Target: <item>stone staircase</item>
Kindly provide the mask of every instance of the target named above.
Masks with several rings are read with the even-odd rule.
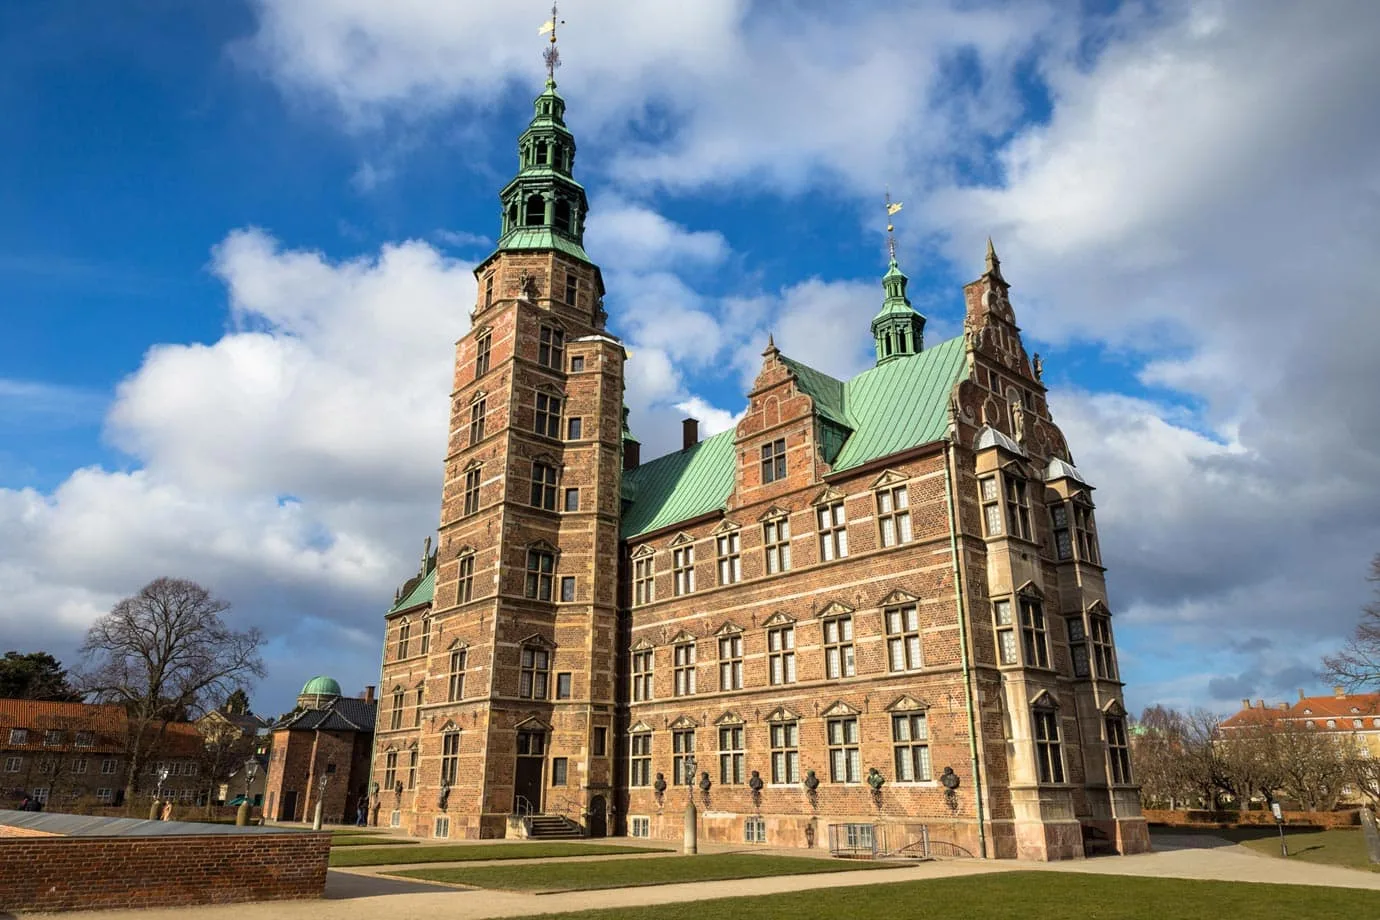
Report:
[[[555,840],[566,839],[583,839],[583,830],[579,825],[562,816],[537,814],[527,817],[530,824],[529,839]]]

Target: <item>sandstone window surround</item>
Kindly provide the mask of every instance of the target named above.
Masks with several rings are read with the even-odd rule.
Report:
[[[385,756],[385,762],[383,790],[393,790],[396,784],[398,755],[397,750],[388,750]]]
[[[993,474],[979,478],[979,492],[986,537],[1000,536],[1003,532],[1001,507],[1000,502],[1000,490],[997,477]]]
[[[855,655],[853,641],[853,624],[850,612],[826,617],[822,622],[822,627],[825,663],[825,674],[827,679],[836,679],[856,676]]]
[[[745,817],[744,826],[744,839],[746,843],[760,843],[765,844],[767,840],[765,819],[758,815]]]
[[[763,535],[765,558],[765,569],[768,575],[788,571],[791,567],[790,528],[789,517],[783,514],[763,522]]]
[[[582,417],[572,417],[567,420],[567,440],[572,441],[580,440],[582,437]]]
[[[644,547],[633,554],[633,606],[639,606],[650,603],[655,600],[654,556],[650,548]]]
[[[673,769],[673,785],[681,786],[686,785],[691,777],[687,769],[689,762],[694,759],[695,747],[695,728],[682,728],[672,731]]]
[[[571,672],[561,672],[556,675],[556,685],[555,699],[562,700],[570,699],[572,695],[572,676]]]
[[[579,488],[566,488],[564,494],[564,511],[569,512],[577,512],[579,509]]]
[[[673,548],[672,552],[673,570],[673,595],[680,596],[695,592],[695,557],[693,544],[687,543]]]
[[[886,608],[884,612],[884,622],[887,640],[889,670],[894,673],[920,670],[923,666],[922,646],[918,618],[918,607],[915,602]]]
[[[493,300],[493,293],[495,276],[495,272],[491,272],[486,275],[484,283],[484,297],[483,308],[487,309],[492,306]]]
[[[717,562],[718,582],[720,586],[735,584],[741,579],[741,567],[740,532],[735,529],[715,536]]]
[[[444,732],[442,739],[441,782],[452,787],[456,784],[458,776],[458,761],[460,746],[461,731],[451,726],[451,730]]]
[[[786,443],[784,438],[779,438],[761,446],[761,480],[763,485],[786,479],[787,474]]]
[[[568,758],[562,757],[554,757],[552,760],[552,774],[551,785],[554,787],[562,787],[567,785],[568,777]]]
[[[650,647],[643,647],[633,649],[631,657],[632,690],[631,697],[634,702],[643,702],[652,700],[654,696],[654,650]]]
[[[425,686],[422,684],[415,689],[415,697],[414,718],[413,727],[421,727],[425,695]]]
[[[629,781],[631,786],[643,787],[651,785],[651,764],[652,734],[650,728],[640,724],[629,731]]]
[[[800,782],[798,721],[794,720],[772,721],[769,726],[771,758],[771,783],[776,784],[795,784]]]
[[[1070,647],[1071,662],[1073,673],[1076,678],[1087,678],[1091,677],[1090,657],[1087,633],[1082,615],[1077,614],[1067,618],[1066,622]]]
[[[892,714],[892,735],[895,769],[896,782],[926,782],[932,780],[927,713],[923,710],[909,712],[896,712]]]
[[[696,693],[696,642],[692,640],[677,642],[673,647],[673,691],[675,696],[688,696]]]
[[[1076,537],[1075,544],[1082,560],[1094,564],[1100,564],[1100,559],[1092,508],[1075,499],[1072,506],[1073,512],[1074,531]]]
[[[448,701],[455,702],[464,698],[465,680],[467,665],[467,647],[460,646],[452,648],[449,658],[448,679]]]
[[[520,652],[519,697],[526,699],[543,700],[548,699],[551,662],[551,654],[548,649],[532,644],[523,646]]]
[[[1022,648],[1025,667],[1050,668],[1049,646],[1045,619],[1041,600],[1035,597],[1023,595],[1019,599],[1022,639]]]
[[[998,661],[1001,665],[1019,665],[1019,654],[1012,611],[1012,601],[1008,599],[993,600],[993,613]]]
[[[848,549],[847,528],[845,506],[842,498],[816,507],[816,514],[819,543],[819,557],[821,562],[826,562],[847,557]]]
[[[565,332],[561,327],[542,324],[539,328],[538,353],[538,363],[545,367],[560,371],[564,371],[564,348]]]
[[[491,362],[492,344],[492,331],[485,330],[476,336],[475,380],[489,372]],[[491,295],[492,276],[490,276],[490,288],[487,295]]]
[[[795,628],[792,622],[779,625],[773,625],[767,631],[768,665],[769,684],[776,685],[794,683],[796,678]],[[767,624],[772,624],[772,619]]]
[[[743,639],[740,631],[731,631],[720,635],[718,639],[719,675],[719,690],[724,691],[741,690],[743,686]]]
[[[1111,680],[1118,680],[1118,671],[1111,630],[1110,618],[1100,600],[1089,611],[1089,623],[1094,661],[1096,668],[1096,676],[1102,679]]]
[[[718,728],[720,772],[719,781],[721,785],[741,785],[746,781],[744,743],[744,725],[738,724],[721,724]]]
[[[1038,782],[1048,784],[1061,784],[1066,781],[1062,753],[1059,712],[1057,706],[1048,693],[1041,693],[1032,707],[1032,725]]]
[[[1032,540],[1028,482],[1023,478],[1008,472],[1004,474],[1006,516],[1008,535],[1025,540]]]
[[[555,559],[555,551],[543,543],[529,548],[526,555],[526,573],[524,587],[524,597],[548,602],[552,600]]]
[[[650,821],[649,817],[643,816],[634,816],[630,818],[630,836],[635,837],[649,837],[650,833]]]
[[[558,392],[539,390],[535,395],[534,433],[553,439],[560,439],[563,398]]]
[[[1051,526],[1056,559],[1060,561],[1072,560],[1074,556],[1068,507],[1064,502],[1056,502],[1050,506]]]
[[[565,281],[564,302],[568,305],[573,307],[577,305],[580,280],[577,274],[571,271],[567,271],[565,275]]]
[[[430,614],[424,614],[421,620],[421,633],[419,637],[420,644],[419,655],[428,655],[430,651],[430,642],[432,622]]]
[[[408,768],[408,776],[406,786],[407,790],[412,790],[416,788],[417,771],[419,760],[419,752],[415,741],[409,749]]]
[[[409,658],[411,625],[407,617],[405,617],[400,621],[398,637],[396,645],[396,659],[402,659]]]
[[[1132,773],[1129,744],[1124,715],[1119,713],[1107,714],[1104,720],[1110,782],[1115,785],[1127,785],[1132,783]]]
[[[473,447],[485,438],[485,424],[487,400],[485,394],[481,392],[475,395],[472,399],[470,411],[469,445]]]
[[[606,726],[596,726],[593,731],[593,738],[591,744],[591,755],[597,757],[602,757],[606,756],[607,744],[607,734],[608,730]]]
[[[575,576],[562,576],[560,579],[560,586],[559,601],[566,603],[574,602],[576,598],[576,580]]]
[[[482,477],[482,467],[477,463],[472,463],[465,472],[462,515],[466,517],[476,514],[480,508],[480,492]]]
[[[405,702],[405,694],[401,687],[396,687],[392,694],[392,707],[390,719],[390,730],[400,730],[402,726],[402,715]]]
[[[461,555],[458,560],[457,577],[457,603],[467,603],[472,600],[475,569],[475,553],[471,550]]]
[[[845,717],[828,719],[826,723],[826,735],[830,767],[830,780],[834,783],[857,783],[861,781],[858,717],[850,715]]]
[[[554,463],[548,458],[532,460],[531,474],[530,504],[536,508],[549,511],[556,511],[556,504],[558,471]]]
[[[912,538],[912,530],[907,487],[903,484],[894,486],[880,488],[876,493],[877,518],[879,529],[880,544],[883,548],[910,542]]]
[[[570,363],[570,371],[573,373],[583,372],[585,369],[585,356],[572,356]]]

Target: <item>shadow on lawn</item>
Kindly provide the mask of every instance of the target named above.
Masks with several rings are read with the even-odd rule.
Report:
[[[344,900],[387,895],[417,893],[453,893],[456,889],[452,887],[388,877],[331,870],[328,875],[323,898],[327,900]]]
[[[1268,826],[1234,827],[1195,827],[1160,825],[1150,826],[1152,849],[1161,851],[1189,849],[1223,848],[1254,840],[1279,838],[1278,827]],[[1285,825],[1285,836],[1289,841],[1324,832],[1324,828],[1306,825]],[[1320,844],[1306,849],[1322,849]]]

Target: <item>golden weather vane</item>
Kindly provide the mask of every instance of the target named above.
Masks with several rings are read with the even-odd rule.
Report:
[[[554,73],[556,68],[560,66],[560,57],[557,45],[557,27],[565,22],[558,19],[558,13],[557,4],[553,2],[550,19],[543,24],[539,30],[539,35],[550,34],[549,45],[542,54],[547,66],[549,82],[554,82]]]
[[[889,187],[886,191],[885,203],[887,218],[887,222],[886,229],[888,237],[888,253],[891,261],[895,261],[896,251],[894,233],[894,227],[891,218],[897,213],[902,210],[902,202],[893,202],[889,196]]]

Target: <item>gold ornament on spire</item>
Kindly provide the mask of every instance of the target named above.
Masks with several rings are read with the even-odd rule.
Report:
[[[558,19],[558,12],[557,5],[553,2],[551,13],[551,18],[542,25],[539,30],[539,35],[550,34],[548,47],[543,53],[543,58],[547,66],[548,76],[548,83],[554,84],[554,73],[556,68],[560,66],[560,57],[557,45],[557,27],[565,22]]]
[[[896,253],[894,234],[894,226],[891,219],[895,214],[901,211],[903,206],[901,202],[894,202],[890,199],[889,190],[887,189],[885,203],[887,218],[886,230],[888,235],[888,253],[891,261],[895,261]]]

